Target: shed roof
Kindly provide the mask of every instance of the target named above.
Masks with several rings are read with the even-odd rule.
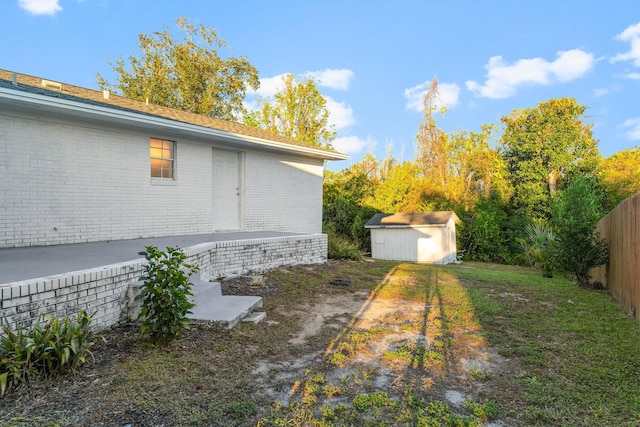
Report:
[[[15,91],[38,96],[45,96],[49,99],[85,104],[87,108],[94,107],[99,107],[151,117],[157,117],[179,123],[183,123],[222,132],[236,138],[242,138],[252,142],[256,140],[276,143],[282,148],[289,147],[291,151],[300,151],[330,160],[347,159],[347,156],[332,149],[327,149],[300,142],[265,130],[235,122],[220,119],[144,102],[130,99],[110,93],[107,96],[104,92],[62,83],[49,81],[41,78],[0,69],[0,104],[4,95],[9,95],[9,91]]]
[[[401,228],[427,226],[440,226],[444,225],[451,219],[458,223],[459,219],[454,211],[437,211],[435,212],[401,213],[391,214],[384,214],[380,213],[376,214],[365,224],[365,228],[383,228],[387,227],[394,228]]]

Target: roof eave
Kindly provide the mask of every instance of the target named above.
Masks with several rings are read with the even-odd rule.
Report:
[[[30,105],[44,110],[64,112],[72,116],[100,118],[107,122],[134,123],[145,126],[150,126],[164,128],[179,132],[201,137],[212,137],[217,140],[231,143],[250,144],[279,151],[293,152],[311,157],[327,160],[345,160],[349,157],[344,154],[311,147],[301,146],[250,136],[183,122],[161,117],[84,103],[16,90],[0,87],[0,103]]]
[[[407,224],[407,225],[400,224],[394,225],[366,225],[363,227],[368,228],[396,228],[394,229],[403,228],[445,228],[447,224],[445,223],[443,224],[429,224],[411,225]]]

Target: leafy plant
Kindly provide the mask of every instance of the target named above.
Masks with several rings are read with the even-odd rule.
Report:
[[[338,235],[334,232],[328,232],[328,258],[333,259],[361,260],[363,257],[363,252],[358,245],[350,241],[346,238]]]
[[[495,401],[491,400],[487,401],[482,404],[475,402],[471,400],[467,400],[465,403],[465,407],[471,411],[475,417],[483,421],[486,421],[495,418],[499,413],[499,408]]]
[[[603,197],[592,178],[583,176],[579,176],[564,190],[553,206],[553,221],[558,244],[557,258],[562,268],[573,275],[578,284],[583,287],[592,287],[591,281],[590,270],[608,261],[608,249],[607,242],[594,231],[598,221],[603,216],[602,201]]]
[[[553,275],[556,245],[555,247],[556,240],[553,231],[547,225],[540,223],[533,224],[529,223],[525,228],[528,241],[523,242],[522,245],[532,267],[541,270],[543,277],[551,278]]]
[[[142,306],[138,319],[142,319],[141,334],[149,335],[152,341],[166,345],[181,337],[184,328],[187,322],[186,316],[195,305],[187,298],[193,294],[191,290],[193,285],[188,278],[199,270],[198,267],[184,262],[186,256],[183,251],[177,248],[167,247],[166,253],[153,246],[146,246],[145,251],[138,253],[144,256],[147,261],[145,268],[145,275],[141,277],[144,282],[141,291],[135,300],[142,300]]]
[[[91,317],[84,310],[77,314],[76,322],[67,317],[62,321],[57,318],[46,317],[46,325],[36,324],[32,330],[26,332],[19,328],[14,332],[7,325],[3,329],[3,334],[0,338],[0,396],[4,394],[9,387],[14,387],[26,382],[31,378],[39,376],[50,377],[66,372],[76,372],[78,367],[86,362],[87,356],[93,356],[90,349],[94,344],[92,327],[90,327]]]

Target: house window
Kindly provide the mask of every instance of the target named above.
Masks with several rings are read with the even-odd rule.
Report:
[[[151,177],[154,178],[167,178],[172,179],[174,178],[175,154],[175,145],[174,141],[151,138],[150,143],[150,155]]]

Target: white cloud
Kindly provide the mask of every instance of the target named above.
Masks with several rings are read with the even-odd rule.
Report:
[[[560,82],[564,82],[574,80],[581,77],[594,67],[595,61],[593,54],[587,53],[579,49],[568,50],[570,51],[559,52],[557,60],[549,64],[549,70],[550,74],[555,76]]]
[[[458,104],[460,89],[457,84],[447,83],[438,83],[438,95],[436,101],[436,111],[439,111],[443,107],[453,108]],[[411,88],[405,89],[404,96],[407,100],[406,108],[415,110],[419,112],[424,112],[424,94],[426,94],[431,83],[431,81],[426,81]]]
[[[628,128],[626,134],[629,139],[634,140],[640,140],[640,117],[635,117],[637,118],[632,118],[625,120],[621,127]]]
[[[622,78],[634,80],[640,80],[640,73],[636,72],[632,72],[627,74],[621,75]]]
[[[355,154],[363,151],[364,148],[369,148],[372,152],[377,142],[370,136],[363,140],[356,136],[349,136],[347,137],[343,137],[337,138],[333,141],[331,143],[334,149],[339,152],[346,154]]]
[[[619,40],[632,43],[630,49],[628,52],[616,55],[611,60],[611,62],[624,61],[632,60],[636,67],[640,67],[640,23],[630,26],[615,37]]]
[[[258,107],[257,100],[252,97],[256,95],[266,98],[271,98],[283,88],[283,79],[288,74],[282,74],[271,77],[260,79],[260,88],[256,91],[248,91],[247,98],[243,102],[244,106],[250,111],[255,111]],[[329,125],[335,126],[336,130],[343,129],[354,124],[355,120],[352,108],[348,106],[343,102],[339,102],[328,96],[324,96],[326,103],[326,107],[329,112]]]
[[[557,52],[557,59],[552,62],[539,58],[522,59],[512,64],[507,64],[501,56],[493,56],[485,67],[488,71],[486,82],[482,85],[474,81],[467,81],[465,86],[477,96],[497,99],[510,97],[516,93],[519,87],[529,85],[548,85],[555,81],[564,82],[574,80],[581,77],[594,67],[595,60],[593,54],[585,52],[579,49]]]
[[[18,0],[18,6],[31,14],[38,15],[53,15],[62,10],[58,0]]]
[[[284,88],[284,78],[289,74],[281,74],[272,77],[262,78],[260,80],[260,85],[258,91],[248,90],[247,93],[249,95],[258,95],[264,97],[272,97],[279,91]]]
[[[329,112],[329,126],[333,125],[338,130],[354,125],[355,121],[352,108],[348,106],[343,102],[336,101],[330,97],[325,96],[326,103],[326,107]]]
[[[610,89],[606,88],[595,88],[593,92],[595,97],[600,97],[608,94],[609,92],[610,94]]]
[[[311,78],[315,81],[317,86],[340,90],[347,90],[351,79],[353,78],[354,74],[351,70],[344,69],[338,70],[327,69],[323,71],[313,71],[304,73],[302,77]],[[252,94],[256,94],[265,97],[271,97],[276,93],[283,88],[283,80],[290,73],[287,73],[260,79],[260,88],[256,91],[248,91]]]
[[[354,76],[353,71],[346,69],[326,69],[323,71],[316,71],[306,72],[305,76],[313,79],[317,82],[319,86],[327,87],[332,89],[341,90],[347,90],[349,86],[350,81]]]

